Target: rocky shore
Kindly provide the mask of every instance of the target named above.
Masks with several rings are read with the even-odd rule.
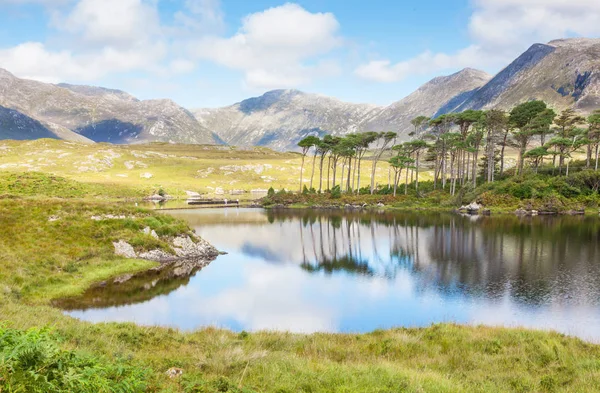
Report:
[[[158,249],[137,253],[132,245],[122,240],[113,243],[116,255],[133,259],[142,259],[160,263],[160,265],[150,270],[152,272],[160,272],[168,270],[170,278],[177,278],[186,277],[205,267],[215,260],[217,256],[221,254],[218,250],[209,243],[202,239],[192,235],[181,235],[174,238],[170,241],[173,253]],[[127,282],[137,276],[133,274],[127,274],[114,279],[113,282],[119,284]],[[156,233],[145,227],[144,232],[150,234],[154,237],[157,237]],[[100,285],[107,284],[102,282]]]

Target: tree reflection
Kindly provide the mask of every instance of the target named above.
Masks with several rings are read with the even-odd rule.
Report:
[[[348,274],[395,279],[400,272],[408,272],[414,279],[417,291],[435,290],[446,296],[472,296],[498,299],[508,295],[515,301],[530,305],[546,304],[550,302],[591,302],[596,305],[600,300],[600,221],[592,217],[546,217],[524,218],[509,216],[473,218],[447,214],[413,214],[350,212],[280,211],[272,214],[273,223],[295,221],[300,222],[298,239],[302,252],[302,260],[298,262],[304,270],[313,273],[322,272],[329,274],[344,272]]]

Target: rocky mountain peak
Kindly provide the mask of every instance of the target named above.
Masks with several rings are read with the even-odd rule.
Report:
[[[558,39],[550,41],[547,45],[555,47],[577,47],[582,48],[596,45],[600,45],[600,38],[568,38],[564,39]]]
[[[135,102],[140,101],[132,95],[120,90],[84,85],[74,85],[65,83],[61,83],[56,85],[56,86],[67,89],[76,93],[84,95],[90,97],[100,97],[116,99]]]
[[[13,74],[2,68],[0,68],[0,79],[12,79],[16,77]]]

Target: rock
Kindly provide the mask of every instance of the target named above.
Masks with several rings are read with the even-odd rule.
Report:
[[[113,245],[115,249],[115,253],[117,256],[121,256],[127,258],[134,259],[132,258],[137,258],[137,255],[133,247],[128,243],[122,240],[118,241],[120,242],[113,242]]]
[[[515,211],[515,213],[516,215],[521,216],[525,216],[527,213],[528,212],[524,209],[520,208]]]
[[[156,230],[152,230],[148,227],[145,227],[142,231],[143,233],[151,236],[156,239],[159,239],[159,237],[155,231]]]
[[[140,173],[140,178],[149,179],[150,179],[154,176],[150,173],[142,173],[141,175]]]
[[[219,187],[218,186],[215,190],[215,194],[218,195],[223,195],[225,193],[223,189]]]
[[[139,254],[139,258],[143,259],[162,263],[174,260],[176,257],[173,255],[166,252],[162,250],[153,250]]]
[[[533,216],[537,216],[539,214],[538,210],[531,210],[529,213],[529,215]]]
[[[184,371],[180,368],[173,367],[166,371],[166,375],[171,379],[173,379],[178,378],[182,376]]]
[[[60,217],[53,215],[48,218],[48,222],[54,222],[60,220]]]
[[[197,192],[189,191],[185,191],[185,192],[189,198],[199,198],[201,195]]]
[[[115,284],[122,284],[130,280],[133,276],[132,274],[126,274],[126,275],[116,278],[114,281]]]
[[[160,195],[156,194],[155,194],[148,197],[144,198],[144,200],[153,201],[164,201],[166,198]]]
[[[478,212],[483,206],[478,204],[477,202],[473,202],[467,206],[466,209],[467,211],[472,212]]]
[[[215,257],[219,255],[219,252],[211,245],[207,242],[201,239],[200,238],[196,244],[188,235],[181,235],[173,240],[173,247],[177,256],[179,257],[186,258],[211,257]]]

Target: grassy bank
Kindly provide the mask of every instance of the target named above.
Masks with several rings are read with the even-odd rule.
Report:
[[[400,186],[395,197],[392,189],[381,188],[372,195],[364,188],[359,195],[344,192],[306,193],[296,193],[276,191],[261,200],[264,207],[316,208],[343,207],[350,205],[365,205],[372,207],[382,204],[387,208],[413,210],[450,211],[475,201],[495,213],[513,213],[516,209],[535,210],[546,213],[561,214],[585,210],[597,214],[600,201],[598,190],[600,186],[600,173],[593,171],[581,171],[567,178],[531,174],[518,178],[512,177],[491,183],[484,183],[475,188],[468,186],[451,196],[447,190],[435,189],[432,182],[420,182],[418,193],[413,182],[406,189]]]
[[[277,332],[238,333],[210,328],[188,333],[167,328],[138,326],[128,323],[92,324],[76,320],[49,306],[51,299],[80,293],[92,283],[121,273],[147,269],[151,263],[114,256],[112,242],[121,239],[130,242],[138,251],[157,248],[169,248],[168,244],[140,232],[146,225],[165,237],[190,231],[186,224],[167,216],[113,201],[110,187],[75,182],[57,177],[48,179],[42,174],[3,174],[0,183],[0,332],[0,392],[73,391],[100,392],[287,392],[595,392],[600,381],[600,347],[558,334],[517,329],[502,329],[444,324],[422,329],[398,329],[362,334],[320,334],[306,335]],[[182,378],[171,379],[164,373],[171,367],[184,369]],[[51,332],[38,329],[49,327]]]

